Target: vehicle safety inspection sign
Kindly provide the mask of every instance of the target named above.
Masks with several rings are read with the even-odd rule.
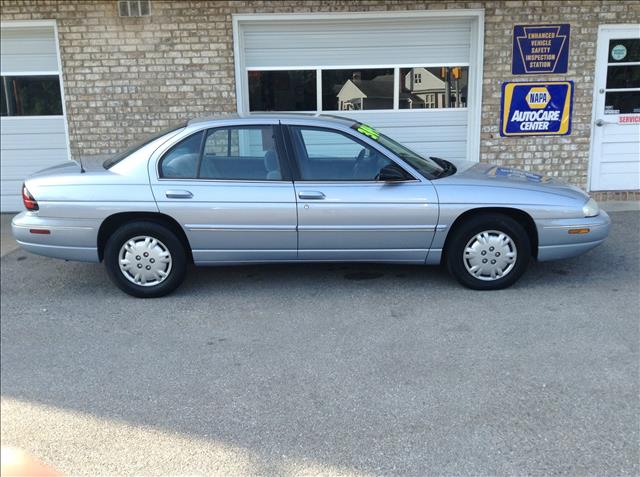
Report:
[[[513,32],[512,74],[523,74],[566,73],[568,68],[568,57],[570,34],[570,24],[557,24],[555,25],[515,25]]]
[[[571,118],[574,86],[572,81],[557,81],[555,82],[505,82],[502,86],[501,113],[500,118],[500,136],[566,135],[571,133]]]

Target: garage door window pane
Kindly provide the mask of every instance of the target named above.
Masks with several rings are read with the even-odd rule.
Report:
[[[400,68],[399,109],[405,109],[463,108],[467,106],[468,82],[468,67],[424,67]]]
[[[203,157],[199,177],[205,179],[230,180],[282,180],[275,140],[274,130],[272,126],[256,126],[254,127],[242,127],[222,128],[210,130],[205,141]]]
[[[49,76],[2,76],[2,105],[1,110],[3,116],[35,116],[62,115],[62,105],[59,78],[55,75]]]
[[[393,109],[394,81],[394,69],[341,69],[339,70],[322,70],[322,105],[324,111],[338,110],[342,111],[355,110],[366,110]]]
[[[0,83],[0,115],[4,117],[8,115],[8,91],[6,87],[5,77],[2,77]]]
[[[249,97],[249,107],[251,112],[266,111],[316,111],[317,107],[316,94],[316,70],[292,70],[288,71],[248,71]]]

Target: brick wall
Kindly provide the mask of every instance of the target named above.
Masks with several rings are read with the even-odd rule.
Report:
[[[450,8],[485,8],[485,47],[481,147],[481,160],[554,174],[583,187],[587,181],[593,83],[597,29],[599,24],[640,22],[640,1],[617,2],[583,1],[415,2],[396,0],[333,1],[323,0],[299,1],[219,1],[213,2],[152,0],[152,16],[142,18],[119,18],[115,0],[96,2],[75,2],[2,0],[2,20],[57,19],[72,153],[101,154],[117,151],[137,138],[191,116],[236,111],[231,17],[233,13],[266,13],[445,9]],[[568,73],[564,75],[537,75],[535,79],[572,79],[576,85],[572,132],[569,137],[500,138],[499,133],[500,90],[502,81],[527,78],[511,75],[511,36],[514,23],[564,22],[571,24],[571,47]],[[624,193],[620,198],[640,198],[640,193]]]

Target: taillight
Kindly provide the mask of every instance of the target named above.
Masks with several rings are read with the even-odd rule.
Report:
[[[27,210],[35,211],[39,210],[39,207],[37,202],[35,199],[28,190],[26,186],[23,184],[22,190],[22,194],[23,202]]]

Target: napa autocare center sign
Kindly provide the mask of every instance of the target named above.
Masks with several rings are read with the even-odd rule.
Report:
[[[574,85],[572,81],[556,81],[554,82],[505,82],[502,86],[502,91],[500,131],[501,136],[569,135],[571,131],[571,120]]]
[[[515,25],[513,32],[512,74],[518,75],[525,74],[535,74],[566,73],[568,68],[568,58],[570,34],[570,24],[557,24],[555,25]]]

